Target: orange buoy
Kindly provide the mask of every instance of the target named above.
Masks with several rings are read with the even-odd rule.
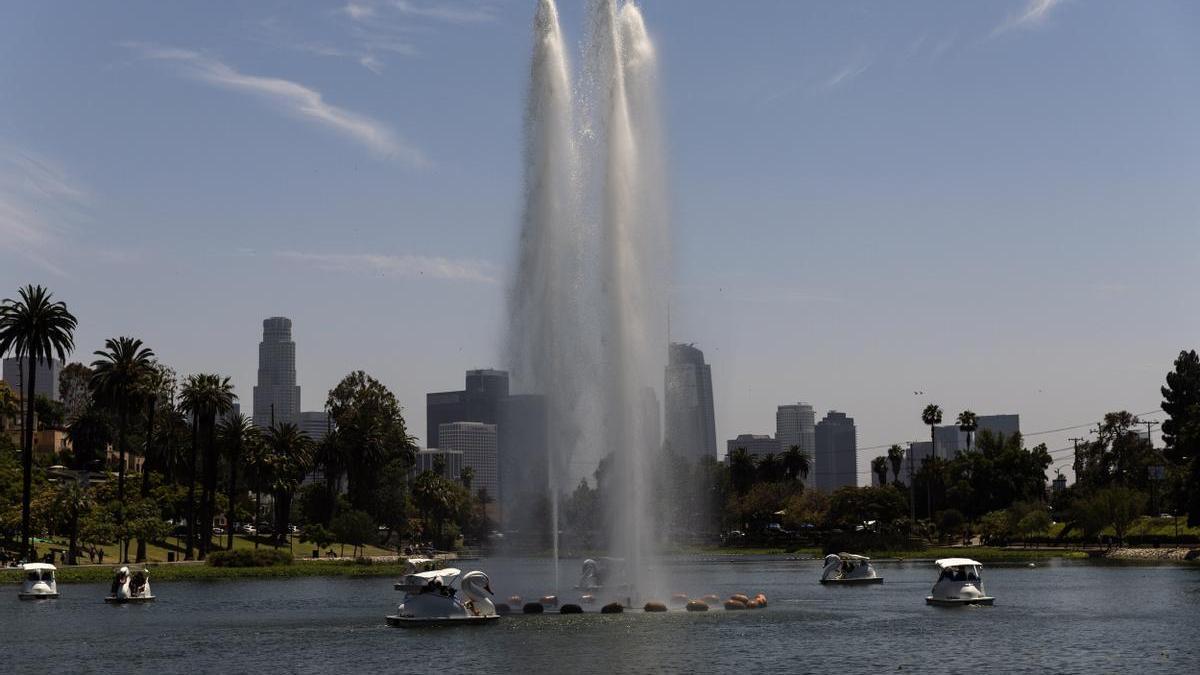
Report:
[[[708,605],[712,605],[719,604],[720,600],[719,596],[713,594],[709,594],[702,597],[701,601]]]
[[[748,608],[747,603],[741,601],[735,598],[725,601],[724,608],[731,611],[736,610],[743,610]]]
[[[709,606],[705,602],[698,600],[691,600],[686,605],[686,610],[690,612],[703,612],[708,610]]]
[[[731,601],[732,600],[738,601],[744,603],[748,603],[750,599],[749,597],[743,594],[735,594],[730,597]]]
[[[686,605],[690,599],[688,595],[684,593],[674,593],[671,598],[671,602],[673,605],[680,606]]]
[[[510,606],[523,606],[522,598],[518,595],[510,596],[507,602]]]
[[[666,612],[667,608],[666,604],[656,601],[650,601],[645,604],[643,608],[645,612]]]
[[[594,604],[596,600],[594,595],[588,594],[583,594],[580,599],[582,603],[587,604]]]
[[[539,602],[545,606],[553,607],[557,607],[558,603],[558,598],[554,595],[548,595],[542,597]]]

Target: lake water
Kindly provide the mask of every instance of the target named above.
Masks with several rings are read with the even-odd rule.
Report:
[[[107,606],[102,601],[108,584],[61,585],[58,601],[19,602],[13,585],[0,600],[0,672],[234,672],[554,672],[573,673],[652,672],[1063,672],[1198,672],[1200,665],[1200,567],[1047,561],[1035,567],[988,565],[984,583],[997,604],[989,608],[933,608],[923,603],[936,572],[931,563],[879,563],[882,585],[853,588],[819,586],[820,562],[746,557],[738,560],[673,560],[661,570],[671,589],[693,595],[765,592],[771,606],[757,611],[602,615],[509,616],[490,626],[408,630],[386,626],[384,619],[401,600],[388,578],[154,583],[158,603],[142,606]],[[495,559],[462,563],[462,568],[488,571],[498,599],[517,593],[530,600],[552,590],[553,570],[550,561]],[[563,562],[564,586],[571,586],[578,572],[579,561]],[[563,591],[563,602],[576,592]]]

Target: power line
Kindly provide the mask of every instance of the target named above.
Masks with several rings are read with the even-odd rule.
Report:
[[[1044,435],[1073,430],[1092,427],[1094,422],[1087,423],[1047,430],[1025,433],[1021,434],[1023,438]],[[903,446],[908,443],[925,442],[923,441],[905,441],[897,443],[886,443],[878,445],[858,448],[859,451],[865,451],[883,449],[889,448],[893,445],[899,445]],[[1162,409],[1157,409],[1147,412],[1134,414],[1137,417],[1141,417],[1163,413]]]

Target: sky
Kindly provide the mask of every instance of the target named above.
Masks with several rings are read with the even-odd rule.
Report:
[[[861,483],[877,446],[929,437],[918,416],[929,401],[947,412],[1019,413],[1026,433],[1090,424],[1108,410],[1153,411],[1175,354],[1200,342],[1196,272],[1200,254],[1200,4],[1038,0],[980,3],[643,0],[645,18],[658,47],[671,202],[672,337],[703,349],[713,369],[718,445],[740,433],[773,433],[775,406],[797,401],[846,412],[857,420]],[[259,2],[4,3],[0,8],[0,296],[28,283],[46,284],[79,318],[75,359],[88,360],[108,336],[138,336],[181,373],[214,371],[231,376],[248,413],[263,317],[292,317],[304,410],[320,409],[328,389],[350,370],[365,369],[398,394],[413,433],[424,438],[424,393],[461,387],[466,368],[498,366],[520,215],[523,118],[534,0],[360,0],[325,3],[276,0]],[[585,27],[585,0],[561,0],[562,20],[577,59]],[[1066,470],[1077,428],[1038,435]]]

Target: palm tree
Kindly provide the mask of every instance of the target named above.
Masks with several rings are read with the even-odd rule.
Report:
[[[737,494],[745,494],[754,483],[756,473],[754,458],[743,448],[736,448],[729,457],[729,470],[731,482]]]
[[[973,411],[965,410],[958,415],[956,420],[960,430],[967,435],[967,451],[971,451],[975,431],[978,427],[977,416]]]
[[[95,398],[116,413],[119,463],[118,470],[118,526],[124,525],[126,454],[126,441],[130,413],[143,397],[145,392],[144,383],[153,366],[154,353],[138,339],[126,337],[106,339],[105,349],[93,353],[99,358],[92,363],[93,374],[89,384]],[[125,538],[122,547],[122,562],[128,562],[128,542]]]
[[[887,450],[887,460],[891,467],[893,476],[893,483],[899,482],[899,476],[904,456],[904,450],[899,444],[894,444]]]
[[[880,485],[883,486],[887,484],[888,466],[888,457],[884,456],[878,456],[871,461],[871,469],[876,476]]]
[[[33,557],[30,542],[30,510],[31,494],[35,388],[37,364],[48,361],[56,355],[60,361],[66,361],[66,355],[74,349],[73,335],[77,322],[64,303],[52,301],[52,294],[42,286],[29,285],[18,290],[19,300],[5,299],[0,305],[0,355],[12,352],[17,359],[26,359],[28,364],[25,403],[25,413],[22,455],[23,475],[22,508],[22,553],[28,558]]]
[[[217,429],[218,442],[226,457],[229,468],[229,479],[227,493],[230,526],[227,531],[227,549],[232,551],[234,534],[232,525],[237,489],[237,470],[249,446],[258,442],[257,428],[246,415],[239,414],[223,419]]]
[[[808,454],[801,450],[800,445],[791,445],[782,455],[781,459],[786,476],[791,480],[803,480],[807,478],[811,469],[811,460]]]
[[[260,523],[262,492],[272,483],[272,451],[266,440],[260,434],[258,440],[246,448],[244,454],[244,460],[247,476],[247,480],[255,494],[255,502],[253,520],[256,528]],[[257,550],[259,543],[259,535],[255,535],[255,547]]]
[[[280,535],[287,535],[288,519],[292,497],[306,474],[312,467],[311,439],[293,423],[280,423],[269,428],[266,434],[266,443],[271,452],[271,486],[275,503],[275,535],[278,541]]]
[[[192,560],[195,537],[196,506],[195,499],[196,472],[198,459],[198,429],[201,404],[201,382],[198,375],[189,375],[180,389],[179,404],[180,412],[190,419],[190,432],[191,440],[188,458],[187,532],[186,539],[185,560]]]
[[[922,422],[930,427],[931,439],[931,443],[929,457],[936,456],[936,426],[942,423],[943,413],[940,407],[931,403],[924,408],[921,416]],[[915,522],[915,495],[914,486],[910,484],[910,508],[913,521]],[[926,480],[927,494],[927,502],[930,498],[929,491],[929,482]],[[915,470],[910,458],[909,470],[910,474]],[[914,479],[909,482],[915,484]]]
[[[230,378],[212,374],[200,374],[195,377],[193,389],[191,393],[191,404],[205,439],[203,487],[201,503],[201,515],[199,521],[202,527],[200,534],[198,558],[204,560],[211,544],[212,520],[215,514],[215,500],[217,488],[217,469],[218,457],[216,447],[216,421],[218,416],[222,416],[230,411],[237,397],[234,393]]]
[[[759,481],[771,483],[778,482],[785,474],[783,465],[779,457],[774,453],[767,453],[759,458],[757,470]]]
[[[142,399],[146,406],[145,416],[146,426],[144,437],[142,477],[140,495],[143,500],[150,496],[151,479],[151,470],[159,456],[154,444],[156,439],[155,426],[156,414],[161,407],[166,408],[170,407],[174,394],[175,379],[173,370],[166,366],[157,362],[153,362],[147,372],[141,384]],[[145,562],[147,542],[139,537],[136,556],[136,562]]]
[[[56,495],[55,506],[60,510],[68,513],[70,531],[67,558],[67,564],[75,565],[78,549],[79,515],[91,506],[91,494],[85,482],[77,479],[72,481],[62,481],[59,486],[58,494]]]

